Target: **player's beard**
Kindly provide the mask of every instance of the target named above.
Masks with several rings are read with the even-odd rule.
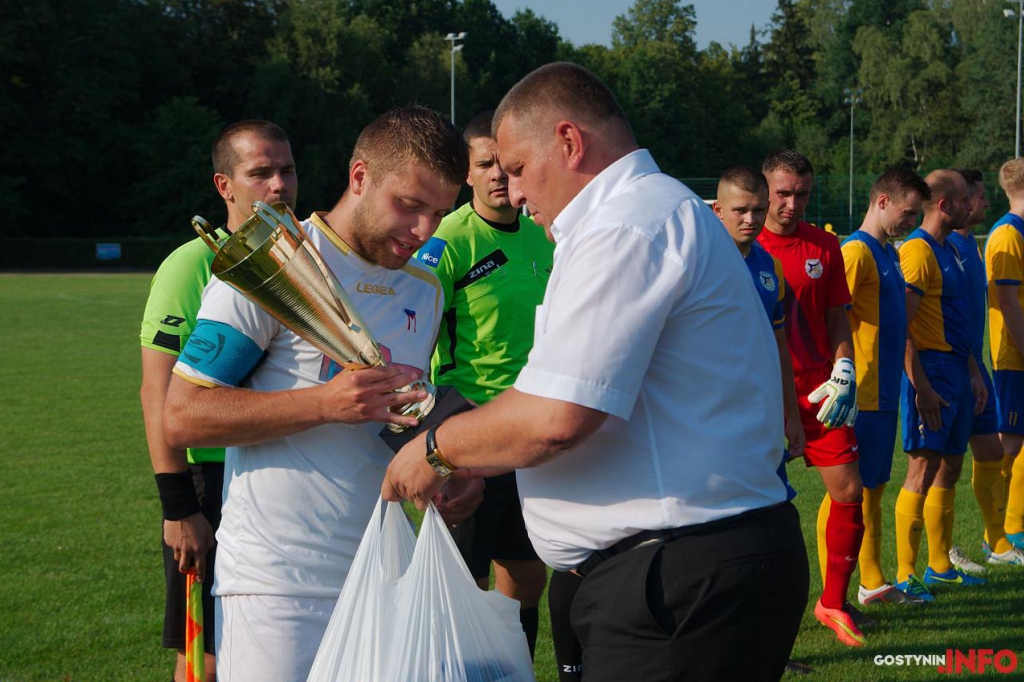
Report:
[[[354,209],[351,220],[351,246],[353,250],[366,260],[390,270],[399,270],[408,262],[408,258],[403,258],[394,252],[391,247],[391,238],[386,231],[376,227],[381,221],[371,212],[369,200],[364,200]]]

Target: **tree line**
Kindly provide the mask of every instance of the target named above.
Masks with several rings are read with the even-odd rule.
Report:
[[[223,212],[211,184],[210,143],[224,124],[246,118],[266,118],[281,124],[291,136],[300,179],[299,214],[330,207],[344,189],[351,147],[361,127],[390,106],[418,102],[448,113],[450,105],[450,54],[446,33],[468,32],[455,62],[457,124],[496,104],[509,87],[533,68],[555,60],[571,60],[589,67],[610,85],[626,111],[641,145],[653,149],[663,170],[680,178],[713,177],[736,163],[757,164],[768,151],[792,145],[812,159],[819,174],[843,176],[832,191],[843,196],[850,159],[850,98],[855,99],[855,174],[872,175],[895,163],[922,171],[956,164],[992,172],[1014,153],[1017,21],[1006,20],[1003,0],[779,0],[770,24],[760,28],[737,16],[735,42],[697,49],[695,9],[681,0],[639,0],[613,23],[611,45],[574,45],[560,36],[556,24],[526,9],[506,19],[489,0],[0,0],[4,21],[0,27],[0,126],[4,148],[0,163],[7,236],[101,237],[190,234],[188,220],[196,212],[218,220]]]

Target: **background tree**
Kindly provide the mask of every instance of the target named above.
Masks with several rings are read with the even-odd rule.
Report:
[[[245,118],[268,118],[284,126],[291,136],[302,185],[298,213],[330,207],[344,189],[351,146],[363,125],[389,107],[417,101],[447,113],[450,99],[448,31],[469,32],[456,61],[457,123],[496,105],[509,87],[538,65],[561,59],[577,60],[610,84],[630,119],[641,144],[654,150],[663,169],[682,178],[714,177],[731,164],[758,163],[768,151],[791,145],[809,155],[823,181],[814,205],[845,201],[849,148],[849,106],[843,103],[845,88],[864,88],[863,103],[857,107],[856,173],[870,177],[895,162],[924,171],[942,165],[969,165],[991,172],[1012,153],[1016,56],[1015,23],[1003,18],[1001,0],[780,0],[768,27],[751,26],[738,16],[736,41],[697,48],[695,10],[683,0],[639,0],[613,21],[611,45],[571,45],[550,21],[527,9],[506,19],[488,0],[0,0],[0,130],[5,146],[0,168],[9,236],[36,234],[91,237],[143,234],[190,235],[189,218],[198,211],[218,215],[218,200],[209,183],[208,146],[222,125]]]

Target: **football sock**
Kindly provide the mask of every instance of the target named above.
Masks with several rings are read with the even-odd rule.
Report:
[[[859,558],[860,584],[868,589],[877,589],[886,583],[881,565],[882,526],[881,503],[886,483],[881,483],[875,489],[864,488],[863,493],[864,498],[862,505],[864,532]]]
[[[1010,479],[1013,475],[1014,471],[1014,461],[1016,458],[1012,455],[1005,455],[1002,458],[1002,484],[1007,494],[1001,497],[1007,498],[1010,497]]]
[[[1006,493],[1001,461],[979,461],[973,459],[972,487],[980,509],[985,528],[984,539],[997,554],[1007,551],[1012,547],[1006,539],[1004,531]]]
[[[851,577],[856,567],[864,531],[864,527],[861,501],[850,503],[839,503],[831,500],[825,532],[828,555],[827,568],[821,600],[823,606],[827,608],[842,608],[846,602],[846,597]]]
[[[955,495],[955,490],[932,486],[927,493],[923,509],[923,516],[928,538],[928,564],[934,572],[943,573],[953,568],[949,558],[949,551],[951,547],[953,511]]]
[[[826,531],[831,505],[831,499],[827,492],[826,492],[820,505],[817,517],[816,528],[817,551],[822,584],[824,584],[827,571],[827,550]]]
[[[1024,532],[1024,456],[1018,454],[1013,462],[1011,476],[1009,481],[1006,508],[1005,530],[1007,534]]]
[[[910,575],[917,573],[916,564],[924,523],[923,512],[926,496],[901,488],[895,507],[895,536],[897,548],[897,580],[904,583]]]
[[[532,659],[534,654],[538,632],[539,608],[536,606],[529,608],[520,608],[520,621],[526,637],[530,653]]]

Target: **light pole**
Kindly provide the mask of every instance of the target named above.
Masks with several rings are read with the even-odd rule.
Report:
[[[850,150],[849,173],[849,233],[853,234],[853,182],[854,160],[854,113],[856,104],[862,101],[861,95],[863,90],[859,88],[852,90],[848,88],[844,90],[846,96],[844,103],[850,104]]]
[[[468,32],[459,32],[458,34],[454,33],[448,33],[444,39],[450,43],[451,67],[451,121],[454,126],[455,120],[455,54],[463,49],[463,44],[456,44],[457,42],[466,39]]]
[[[1017,4],[1019,8],[1015,11],[1010,9],[1004,9],[1004,17],[1014,18],[1015,14],[1018,19],[1018,41],[1017,72],[1016,107],[1015,130],[1015,157],[1021,157],[1021,71],[1022,39],[1024,36],[1024,0],[1006,0],[1012,4]]]

